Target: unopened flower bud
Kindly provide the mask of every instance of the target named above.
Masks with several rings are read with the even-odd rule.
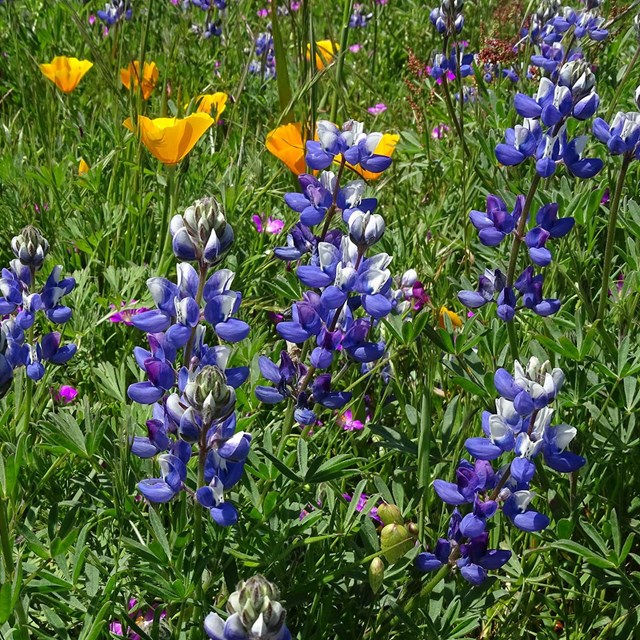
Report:
[[[361,249],[369,248],[379,241],[385,230],[385,224],[383,218],[378,214],[365,213],[358,210],[353,212],[349,220],[349,236],[352,242]]]
[[[409,534],[408,530],[404,525],[393,523],[385,526],[382,530],[380,540],[384,556],[390,563],[394,563],[399,560],[412,548],[414,543]]]
[[[405,524],[401,513],[399,509],[396,505],[388,503],[382,503],[377,509],[378,516],[385,525],[396,523],[397,524]]]
[[[171,221],[170,229],[173,239],[172,245],[174,253],[179,259],[191,261],[198,260],[213,264],[219,261],[222,256],[230,247],[234,239],[233,230],[226,220],[224,210],[221,204],[213,196],[195,201],[182,215],[175,215]]]
[[[200,370],[187,384],[185,388],[185,397],[190,406],[200,412],[202,416],[203,426],[209,426],[215,421],[219,421],[229,416],[235,405],[235,391],[227,384],[224,373],[217,366],[207,365]]]
[[[413,538],[417,538],[419,534],[419,530],[417,525],[413,522],[409,522],[407,525],[407,529],[409,533]]]
[[[377,593],[382,585],[384,578],[384,573],[385,567],[380,557],[375,557],[369,566],[368,573],[369,584],[374,594]]]
[[[11,242],[11,247],[15,255],[23,265],[27,266],[36,270],[41,267],[49,250],[49,242],[44,238],[39,229],[30,225],[23,229],[21,233],[13,238]]]
[[[559,73],[559,84],[570,89],[573,97],[574,103],[585,97],[592,92],[595,86],[595,77],[588,63],[583,59],[578,59],[567,63],[561,69]]]
[[[257,575],[244,582],[239,583],[235,592],[231,594],[227,603],[227,609],[230,614],[238,614],[240,622],[248,637],[258,639],[270,640],[278,637],[285,623],[286,611],[278,600],[279,596],[278,589],[261,575]]]

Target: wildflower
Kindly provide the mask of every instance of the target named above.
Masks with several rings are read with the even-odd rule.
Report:
[[[253,215],[252,220],[258,233],[266,233],[274,235],[280,234],[284,227],[285,221],[280,219],[270,217],[265,222],[261,216]]]
[[[593,123],[593,133],[598,140],[606,145],[609,152],[613,155],[625,155],[636,159],[640,158],[640,113],[634,112],[617,112],[610,126],[602,118],[596,118]]]
[[[223,640],[249,638],[256,640],[291,640],[291,635],[285,624],[286,612],[279,601],[280,595],[278,589],[264,577],[260,575],[256,575],[245,582],[239,583],[227,602],[227,610],[230,615],[225,621],[215,612],[209,613],[204,622],[204,629],[208,637],[212,640]]]
[[[217,121],[219,121],[221,115],[225,110],[228,99],[228,95],[223,92],[215,92],[217,93],[200,95],[196,98],[197,106],[196,112],[209,114]]]
[[[110,303],[109,307],[115,311],[108,316],[111,323],[121,323],[129,326],[133,326],[132,318],[136,315],[148,311],[149,309],[145,307],[130,307],[138,302],[137,300],[131,300],[128,304],[122,301],[120,305],[120,310],[116,312],[116,306]]]
[[[439,324],[440,328],[445,329],[446,327],[446,323],[445,318],[448,317],[454,329],[461,328],[463,323],[460,317],[454,312],[450,310],[447,307],[441,306],[439,314]]]
[[[81,175],[85,175],[89,172],[90,168],[90,167],[86,161],[82,158],[81,158],[79,163],[78,170],[78,175],[83,176]]]
[[[263,18],[264,18],[268,17],[269,13],[269,10],[266,8],[261,8],[263,9],[259,9],[257,12],[258,17]]]
[[[366,13],[363,5],[358,3],[354,3],[353,7],[353,11],[350,17],[349,24],[349,28],[365,28],[370,20],[374,15],[371,13]]]
[[[500,244],[505,237],[513,231],[518,220],[521,214],[525,199],[521,195],[516,198],[516,204],[513,211],[509,213],[505,203],[502,199],[494,195],[487,195],[487,213],[473,210],[469,215],[471,222],[479,231],[479,238],[482,244],[489,246],[496,246]]]
[[[144,631],[151,631],[156,617],[156,607],[150,607],[143,609],[139,608],[137,600],[133,597],[129,602],[129,616],[134,619],[137,626]],[[109,626],[109,631],[119,637],[125,637],[131,640],[142,640],[140,635],[132,630],[128,632],[127,636],[124,636],[124,625],[118,620],[113,620]],[[162,610],[159,616],[159,621],[166,620],[166,611]]]
[[[357,53],[362,49],[362,45],[358,43],[356,43],[350,46],[349,47],[349,51],[352,53]]]
[[[104,22],[110,27],[123,20],[130,20],[132,16],[132,9],[129,0],[109,0],[105,5],[105,9],[97,11],[98,18]]]
[[[431,136],[434,140],[439,140],[443,139],[450,129],[447,125],[441,123],[437,125],[432,129]]]
[[[377,103],[377,104],[373,106],[368,108],[367,110],[370,114],[375,116],[379,115],[387,110],[387,106],[383,103]]]
[[[268,133],[266,139],[266,149],[284,163],[294,174],[299,175],[305,172],[305,145],[302,136],[302,126],[300,122],[282,125]]]
[[[354,419],[352,410],[347,408],[342,414],[337,417],[337,422],[344,430],[348,431],[361,430],[364,428],[364,424],[360,420]]]
[[[93,65],[93,63],[86,60],[80,60],[76,58],[63,56],[56,56],[49,64],[40,64],[40,70],[46,78],[55,83],[58,88],[65,93],[69,94],[76,88],[82,78]]]
[[[55,400],[63,404],[68,404],[72,402],[78,396],[78,391],[73,387],[69,385],[62,385],[58,390],[55,395]]]
[[[142,75],[140,72],[140,62],[136,60],[130,63],[127,69],[120,69],[120,78],[123,85],[130,90],[135,90],[140,86],[142,90],[142,95],[144,100],[148,100],[158,81],[159,75],[159,71],[154,61],[149,63],[145,61],[143,66]]]
[[[511,557],[511,552],[507,550],[488,549],[489,534],[484,532],[475,537],[471,537],[464,534],[461,527],[463,519],[458,509],[454,509],[450,522],[447,538],[440,538],[437,543],[433,552],[423,552],[418,555],[415,562],[418,569],[423,572],[436,571],[444,565],[449,564],[462,575],[465,580],[474,585],[480,584],[486,579],[488,570],[500,569]]]
[[[338,43],[327,40],[323,40],[315,43],[315,65],[318,70],[323,70],[324,68],[332,63],[340,48]],[[308,61],[311,59],[311,46],[309,42],[307,46],[307,52],[306,57]]]
[[[368,495],[362,492],[358,497],[356,505],[356,511],[360,513],[363,512],[366,506],[369,499]],[[370,518],[379,523],[382,523],[382,520],[379,515],[377,507],[371,507],[367,514]],[[348,493],[343,493],[342,496],[349,504],[356,497]]]
[[[174,165],[181,161],[190,151],[214,121],[207,113],[196,113],[183,118],[162,118],[150,119],[144,116],[139,116],[136,127],[132,123],[131,119],[127,118],[123,124],[126,128],[140,136],[143,143],[154,157],[164,164]]]

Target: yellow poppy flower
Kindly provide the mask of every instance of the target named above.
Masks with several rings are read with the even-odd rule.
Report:
[[[60,90],[66,93],[70,93],[75,89],[82,78],[93,65],[90,61],[71,58],[64,56],[55,56],[51,63],[40,64],[39,66],[41,71],[46,78],[55,83]]]
[[[305,159],[305,144],[302,137],[302,123],[291,123],[282,125],[268,133],[266,139],[266,147],[268,151],[284,163],[294,174],[299,175],[305,172],[306,168]]]
[[[142,116],[138,117],[138,126],[140,138],[151,154],[161,162],[168,165],[174,165],[181,161],[190,151],[214,121],[207,113],[196,113],[183,118],[160,118],[152,119]],[[135,134],[136,129],[129,118],[122,124]]]
[[[338,43],[327,40],[317,41],[315,45],[316,56],[315,54],[316,68],[320,71],[332,63],[335,56],[338,52],[340,48]],[[311,58],[311,48],[310,43],[307,46],[307,53],[306,57],[309,62]]]
[[[463,323],[460,317],[454,312],[450,310],[445,306],[441,306],[439,314],[439,326],[444,329],[446,328],[445,316],[448,316],[454,329],[462,327]]]
[[[84,175],[88,173],[90,169],[90,167],[86,161],[82,158],[81,158],[79,163],[78,172],[80,176]]]
[[[375,154],[390,157],[393,153],[400,138],[398,134],[383,134],[374,152]],[[362,169],[359,165],[355,167],[346,162],[346,166],[353,170],[366,180],[377,180],[383,173],[375,173]],[[339,155],[335,158],[334,163],[341,163],[341,156]]]
[[[140,80],[140,61],[135,61],[129,64],[128,68],[120,70],[120,78],[123,85],[130,90],[132,81],[134,90],[141,85],[143,98],[145,101],[149,98],[155,87],[159,78],[159,70],[154,62],[144,62],[141,83]]]
[[[196,111],[200,113],[205,113],[211,115],[217,121],[225,110],[228,99],[228,95],[223,92],[215,92],[217,93],[200,95],[196,98],[197,106],[198,104]],[[211,114],[215,109],[215,115]]]

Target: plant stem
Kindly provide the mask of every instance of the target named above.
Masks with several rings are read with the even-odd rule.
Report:
[[[437,572],[433,578],[423,587],[418,595],[410,600],[405,608],[405,613],[411,613],[417,606],[420,600],[427,597],[440,582],[449,574],[450,570],[449,564],[444,564]]]
[[[158,261],[161,265],[163,260],[167,255],[171,246],[170,218],[173,208],[175,171],[176,169],[175,165],[171,165],[167,166],[168,173],[165,189],[162,216],[161,220],[164,227],[164,241],[162,247],[162,251],[160,252]]]
[[[209,265],[202,259],[199,269],[199,282],[195,300],[199,308],[202,302],[203,292],[207,278],[209,267]],[[197,325],[192,328],[189,339],[185,347],[183,361],[184,366],[188,368],[192,353],[197,327]]]
[[[637,47],[635,53],[628,65],[622,78],[618,84],[616,92],[607,112],[605,121],[610,122],[622,91],[632,71],[636,68],[636,64],[640,55],[640,47]]]
[[[541,176],[536,172],[529,189],[522,212],[519,219],[517,228],[513,239],[507,275],[507,287],[511,287],[513,284],[517,263],[518,254],[520,246],[523,240],[523,235],[531,207],[534,196],[541,180]]]
[[[515,318],[506,323],[510,347],[511,355],[514,361],[519,359],[519,352],[517,338],[517,334],[515,324]]]
[[[11,542],[9,536],[9,524],[6,505],[7,500],[4,496],[0,496],[0,543],[5,566],[5,582],[9,583],[13,580],[14,566]],[[27,626],[27,619],[19,594],[18,596],[15,609],[20,634],[20,638],[29,639],[29,632]]]
[[[333,96],[330,115],[330,120],[335,123],[337,117],[339,94],[343,84],[343,75],[344,63],[348,41],[349,29],[349,22],[352,11],[353,0],[345,0],[342,21],[342,29],[340,45],[340,49],[336,66],[336,91]]]
[[[609,287],[609,279],[611,270],[614,247],[618,213],[621,196],[628,168],[632,158],[630,154],[625,154],[618,177],[614,195],[612,200],[608,224],[605,253],[599,304],[596,319],[602,321],[607,303]]]

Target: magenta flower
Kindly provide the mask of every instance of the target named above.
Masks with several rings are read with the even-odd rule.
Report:
[[[121,303],[121,310],[113,313],[109,316],[109,320],[114,323],[122,323],[128,326],[132,326],[132,318],[137,314],[148,311],[149,309],[144,307],[138,308],[125,308],[128,306],[123,300]],[[129,305],[137,304],[137,300],[130,300]],[[110,303],[109,307],[115,311],[116,306]]]
[[[285,224],[283,220],[276,218],[269,217],[265,223],[262,217],[253,214],[252,219],[258,233],[268,233],[274,235],[281,233]]]
[[[361,513],[364,509],[369,497],[367,494],[361,493],[357,501],[356,510]],[[372,507],[368,513],[369,517],[377,522],[381,522],[376,507]],[[353,496],[344,492],[343,497],[347,502],[352,502]]]
[[[259,9],[257,12],[258,17],[262,18],[266,18],[269,14],[269,10],[266,8],[261,8],[263,9]]]
[[[608,205],[610,201],[610,189],[606,188],[601,199],[600,205],[604,206]]]
[[[354,418],[351,410],[347,409],[337,418],[337,422],[344,430],[351,431],[360,430],[364,428],[364,423]]]
[[[357,53],[361,50],[362,46],[361,44],[355,43],[349,47],[349,51],[353,53]]]
[[[69,404],[77,397],[78,393],[76,389],[69,385],[62,385],[57,392],[55,396],[55,400],[60,403],[65,404]]]
[[[133,598],[129,602],[129,609],[130,615],[135,621],[136,625],[146,632],[151,631],[155,615],[155,608],[150,607],[146,611],[136,610],[137,600]],[[128,638],[131,640],[141,640],[141,636],[137,633],[131,630],[129,631],[128,635],[124,636],[124,625],[118,620],[113,620],[109,626],[109,631],[114,634],[122,638]],[[160,615],[160,620],[166,618],[166,611],[163,610]]]
[[[443,139],[449,131],[449,127],[444,123],[440,123],[440,124],[434,127],[431,134],[432,138],[438,140]]]
[[[96,16],[92,14],[90,16],[89,14],[88,21],[89,25],[93,26],[96,20]]]
[[[300,7],[301,3],[296,1],[293,2],[292,1],[290,7],[291,11],[298,11]]]
[[[377,104],[373,106],[368,108],[367,111],[371,114],[375,116],[379,115],[387,110],[387,106],[383,103],[377,103]]]

